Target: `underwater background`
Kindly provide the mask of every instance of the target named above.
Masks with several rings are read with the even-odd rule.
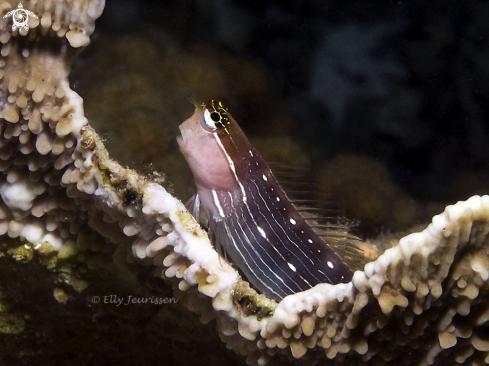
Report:
[[[315,182],[315,190],[335,199],[348,218],[358,220],[360,235],[370,237],[387,232],[400,232],[425,223],[448,204],[489,192],[489,146],[486,142],[488,134],[489,52],[489,5],[484,1],[387,2],[383,1],[195,1],[108,1],[102,17],[97,21],[92,43],[75,63],[70,79],[73,87],[84,99],[86,114],[90,122],[105,138],[111,156],[120,162],[143,173],[164,172],[167,176],[166,185],[183,201],[193,193],[191,175],[175,143],[179,124],[192,114],[192,100],[220,99],[224,101],[244,131],[267,160],[308,168],[307,180]]]
[[[101,134],[112,157],[120,163],[156,179],[184,202],[194,191],[192,176],[177,146],[178,125],[193,113],[192,100],[222,99],[247,136],[267,160],[307,169],[307,180],[312,182],[319,202],[334,199],[346,217],[356,222],[355,234],[370,241],[381,235],[400,235],[424,228],[445,206],[478,194],[489,194],[488,98],[489,94],[489,6],[486,1],[456,1],[452,0],[414,1],[245,1],[239,0],[109,1],[88,46],[74,63],[70,77],[71,87],[84,98],[86,116],[93,127]],[[45,313],[37,326],[42,330],[35,345],[25,333],[10,339],[0,334],[0,365],[182,365],[245,364],[243,358],[226,349],[214,330],[216,324],[201,325],[197,317],[178,305],[126,307],[122,310],[106,306],[84,310],[86,303],[72,301],[60,312]],[[148,292],[171,298],[172,288],[140,273],[134,283],[120,289],[119,296],[148,296]],[[118,286],[113,270],[101,264],[97,279],[90,284],[90,295]],[[54,301],[51,292],[43,293],[41,284],[35,301],[18,295],[17,303]],[[10,273],[23,278],[23,268],[13,266]],[[41,277],[51,275],[41,266],[33,270]],[[21,360],[12,356],[21,347],[27,347]],[[144,281],[147,290],[138,287]],[[29,282],[32,291],[37,283]]]

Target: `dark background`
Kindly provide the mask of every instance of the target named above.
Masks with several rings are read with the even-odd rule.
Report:
[[[88,119],[106,139],[109,152],[122,163],[149,175],[155,170],[167,174],[167,186],[184,201],[192,194],[191,177],[174,143],[178,124],[191,115],[193,107],[189,100],[223,99],[240,125],[265,156],[276,158],[276,150],[284,149],[288,164],[309,166],[311,180],[317,181],[320,191],[336,173],[328,164],[341,156],[350,156],[356,162],[347,175],[351,178],[362,165],[368,173],[378,169],[380,177],[367,178],[369,189],[361,190],[352,199],[350,192],[338,192],[339,197],[347,201],[368,200],[376,180],[389,183],[379,191],[395,190],[379,201],[372,199],[381,210],[399,212],[406,206],[415,213],[401,223],[373,219],[347,203],[345,209],[348,216],[359,220],[367,237],[386,231],[403,231],[416,224],[426,223],[447,204],[489,192],[487,100],[489,93],[489,6],[486,1],[322,1],[318,0],[300,1],[181,0],[177,1],[109,1],[92,37],[92,43],[76,63],[71,77],[72,87],[84,97]],[[400,196],[403,203],[394,208],[385,207]],[[363,183],[358,183],[343,189],[354,190]],[[296,161],[290,157],[295,154],[302,157]]]

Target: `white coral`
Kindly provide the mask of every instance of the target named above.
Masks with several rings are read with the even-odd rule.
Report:
[[[76,252],[75,243],[81,251],[94,244],[84,242],[80,230],[88,226],[114,243],[131,241],[135,257],[152,260],[159,274],[163,273],[177,282],[182,300],[192,310],[201,314],[204,322],[216,317],[221,336],[229,347],[248,356],[248,362],[253,364],[280,363],[286,360],[304,359],[312,362],[327,359],[356,364],[383,364],[394,360],[426,365],[435,363],[441,353],[459,363],[483,364],[488,362],[489,342],[485,333],[489,310],[488,292],[489,254],[487,243],[489,228],[489,196],[476,197],[449,207],[421,233],[409,235],[361,271],[356,272],[351,283],[335,285],[321,284],[307,291],[286,297],[278,305],[260,296],[241,282],[237,273],[213,248],[206,235],[178,199],[171,196],[165,189],[110,160],[97,134],[90,128],[84,115],[81,98],[69,88],[67,80],[69,47],[87,44],[95,19],[100,13],[104,2],[63,2],[38,1],[35,6],[38,12],[49,14],[56,8],[54,23],[41,22],[42,29],[34,28],[29,32],[56,32],[63,47],[36,49],[37,37],[29,38],[34,44],[28,57],[21,56],[18,33],[11,37],[4,23],[1,36],[0,93],[0,195],[0,233],[23,238],[35,244],[47,241],[65,255]],[[76,25],[86,32],[77,39],[72,33]],[[60,21],[72,21],[68,34],[60,26]]]

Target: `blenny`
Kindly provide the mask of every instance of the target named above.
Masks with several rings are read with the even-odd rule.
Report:
[[[252,146],[239,126],[221,102],[212,100],[206,103],[197,104],[194,114],[179,126],[181,134],[177,139],[180,148],[192,171],[197,189],[194,214],[198,219],[199,207],[203,208],[213,243],[218,251],[240,269],[247,279],[256,289],[270,298],[279,301],[287,295],[306,290],[320,283],[338,284],[351,281],[352,271],[349,267],[301,214],[278,183],[268,165],[256,149]]]

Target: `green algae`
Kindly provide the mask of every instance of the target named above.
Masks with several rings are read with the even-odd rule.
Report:
[[[261,294],[258,294],[255,290],[251,288],[248,282],[238,279],[237,284],[233,291],[233,301],[242,309],[244,316],[256,316],[258,320],[259,320],[273,316],[277,303],[274,301]]]
[[[28,262],[32,260],[34,256],[34,251],[31,244],[25,243],[27,244],[22,244],[17,247],[12,247],[7,249],[7,254],[11,256],[14,259],[21,262]]]

